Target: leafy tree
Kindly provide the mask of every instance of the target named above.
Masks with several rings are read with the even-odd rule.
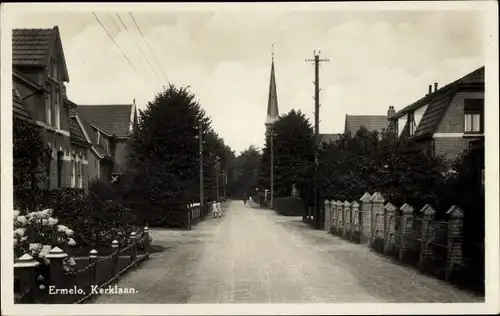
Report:
[[[275,168],[274,175],[275,197],[288,196],[291,194],[292,186],[294,183],[299,191],[300,197],[309,201],[312,196],[314,153],[315,149],[315,140],[312,127],[309,121],[301,111],[292,110],[279,118],[274,124],[273,128],[274,138],[273,142],[274,146],[274,164]],[[261,160],[261,171],[259,183],[263,188],[270,188],[270,157],[271,135],[266,135],[266,141]]]
[[[258,172],[261,156],[258,148],[252,145],[246,149],[235,158],[234,172],[233,177],[231,183],[231,188],[233,191],[235,196],[242,198],[245,193],[249,196],[253,195],[255,193],[254,190],[257,184],[259,175]]]
[[[33,125],[26,121],[13,117],[13,164],[14,188],[24,188],[29,187],[35,189],[45,178],[45,174],[46,166],[50,157],[50,150],[44,141],[38,126]]]

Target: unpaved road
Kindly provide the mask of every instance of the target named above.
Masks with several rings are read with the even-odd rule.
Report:
[[[208,218],[189,231],[151,230],[154,246],[164,251],[151,254],[151,258],[118,282],[118,287],[134,287],[139,293],[123,295],[100,295],[94,303],[299,303],[338,303],[447,302],[482,302],[483,298],[474,296],[436,279],[422,275],[412,269],[395,264],[388,259],[370,251],[367,247],[350,243],[323,231],[311,230],[297,217],[287,217],[276,215],[273,211],[248,208],[240,201],[230,202],[225,215],[222,219]]]

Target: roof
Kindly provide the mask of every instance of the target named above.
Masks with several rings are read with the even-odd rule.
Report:
[[[411,104],[405,107],[393,115],[390,119],[396,119],[400,117],[409,112],[419,108],[425,104],[442,97],[443,96],[448,94],[452,94],[456,93],[458,89],[462,87],[473,86],[484,86],[484,72],[485,68],[484,66],[475,70],[461,78],[449,84],[444,86],[436,91],[426,95],[422,98]]]
[[[346,115],[345,126],[345,132],[356,132],[363,126],[370,131],[376,131],[388,128],[389,123],[387,115]]]
[[[278,118],[279,114],[277,95],[276,83],[274,65],[274,59],[273,59],[271,67],[270,83],[269,88],[268,106],[267,109],[266,124],[272,123],[273,122]]]
[[[49,59],[54,47],[58,45],[61,52],[64,70],[63,80],[68,81],[69,79],[61,41],[58,27],[55,26],[51,29],[14,29],[12,35],[12,61],[14,67],[45,67],[48,65]]]
[[[83,131],[82,130],[78,122],[76,116],[75,118],[74,116],[70,118],[70,138],[72,141],[76,141],[82,143],[88,143]]]
[[[12,90],[13,102],[13,114],[15,118],[17,118],[28,121],[32,123],[35,123],[25,106],[25,104],[20,95],[17,89],[13,86]]]
[[[129,137],[130,124],[134,108],[133,104],[123,104],[121,105],[79,105],[76,110],[80,116],[84,118],[90,123],[95,125],[99,129],[110,136],[114,135],[118,137]]]
[[[320,134],[321,143],[331,143],[336,141],[340,139],[341,137],[341,133],[337,133],[333,134]]]
[[[484,90],[484,66],[483,66],[461,78],[422,98],[416,102],[404,108],[391,117],[391,120],[394,120],[409,112],[428,104],[427,108],[415,132],[414,137],[421,137],[435,133],[444,115],[454,96],[461,88],[468,87],[482,87]],[[405,125],[406,126],[398,128],[403,128],[403,134],[408,123],[407,121]]]

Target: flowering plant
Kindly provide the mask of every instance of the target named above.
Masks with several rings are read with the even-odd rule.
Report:
[[[73,246],[77,244],[72,237],[74,233],[71,229],[63,225],[58,225],[59,219],[52,217],[53,209],[46,209],[38,212],[30,212],[23,214],[20,211],[14,210],[14,232],[13,241],[15,259],[27,253],[42,263],[48,265],[50,262],[46,255],[50,252],[53,247],[57,246],[63,249],[67,249],[67,246]],[[76,264],[74,260],[68,257],[64,261],[64,267],[65,271],[69,271],[73,269]]]

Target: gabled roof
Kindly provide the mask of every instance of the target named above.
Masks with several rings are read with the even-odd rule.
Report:
[[[55,26],[51,29],[14,29],[12,36],[12,57],[13,67],[44,67],[48,66],[50,57],[54,48],[59,48],[62,55],[62,59],[64,71],[63,81],[69,81],[68,73],[58,27]]]
[[[131,124],[135,108],[133,104],[124,104],[120,105],[79,105],[76,110],[80,116],[85,118],[90,123],[109,136],[124,137],[129,137]]]
[[[388,128],[389,123],[387,115],[346,115],[345,124],[345,132],[351,132],[355,133],[363,126],[370,131],[376,131]]]
[[[73,141],[80,143],[91,145],[87,140],[85,136],[85,134],[79,124],[76,117],[72,116],[71,118],[70,116],[70,140]]]
[[[479,88],[484,89],[484,66],[483,66],[461,78],[424,97],[412,104],[404,108],[391,117],[391,121],[397,119],[411,111],[413,111],[427,104],[428,104],[427,108],[421,119],[413,137],[421,137],[435,133],[443,117],[455,94],[462,88]],[[406,128],[409,122],[406,122],[405,126],[400,126],[397,128]]]
[[[441,99],[443,96],[456,93],[460,88],[474,86],[472,87],[484,86],[484,74],[485,66],[479,68],[459,79],[449,84],[444,86],[436,91],[426,95],[422,98],[411,104],[405,107],[393,115],[390,119],[396,119],[411,111],[417,109],[426,104],[437,99]]]

